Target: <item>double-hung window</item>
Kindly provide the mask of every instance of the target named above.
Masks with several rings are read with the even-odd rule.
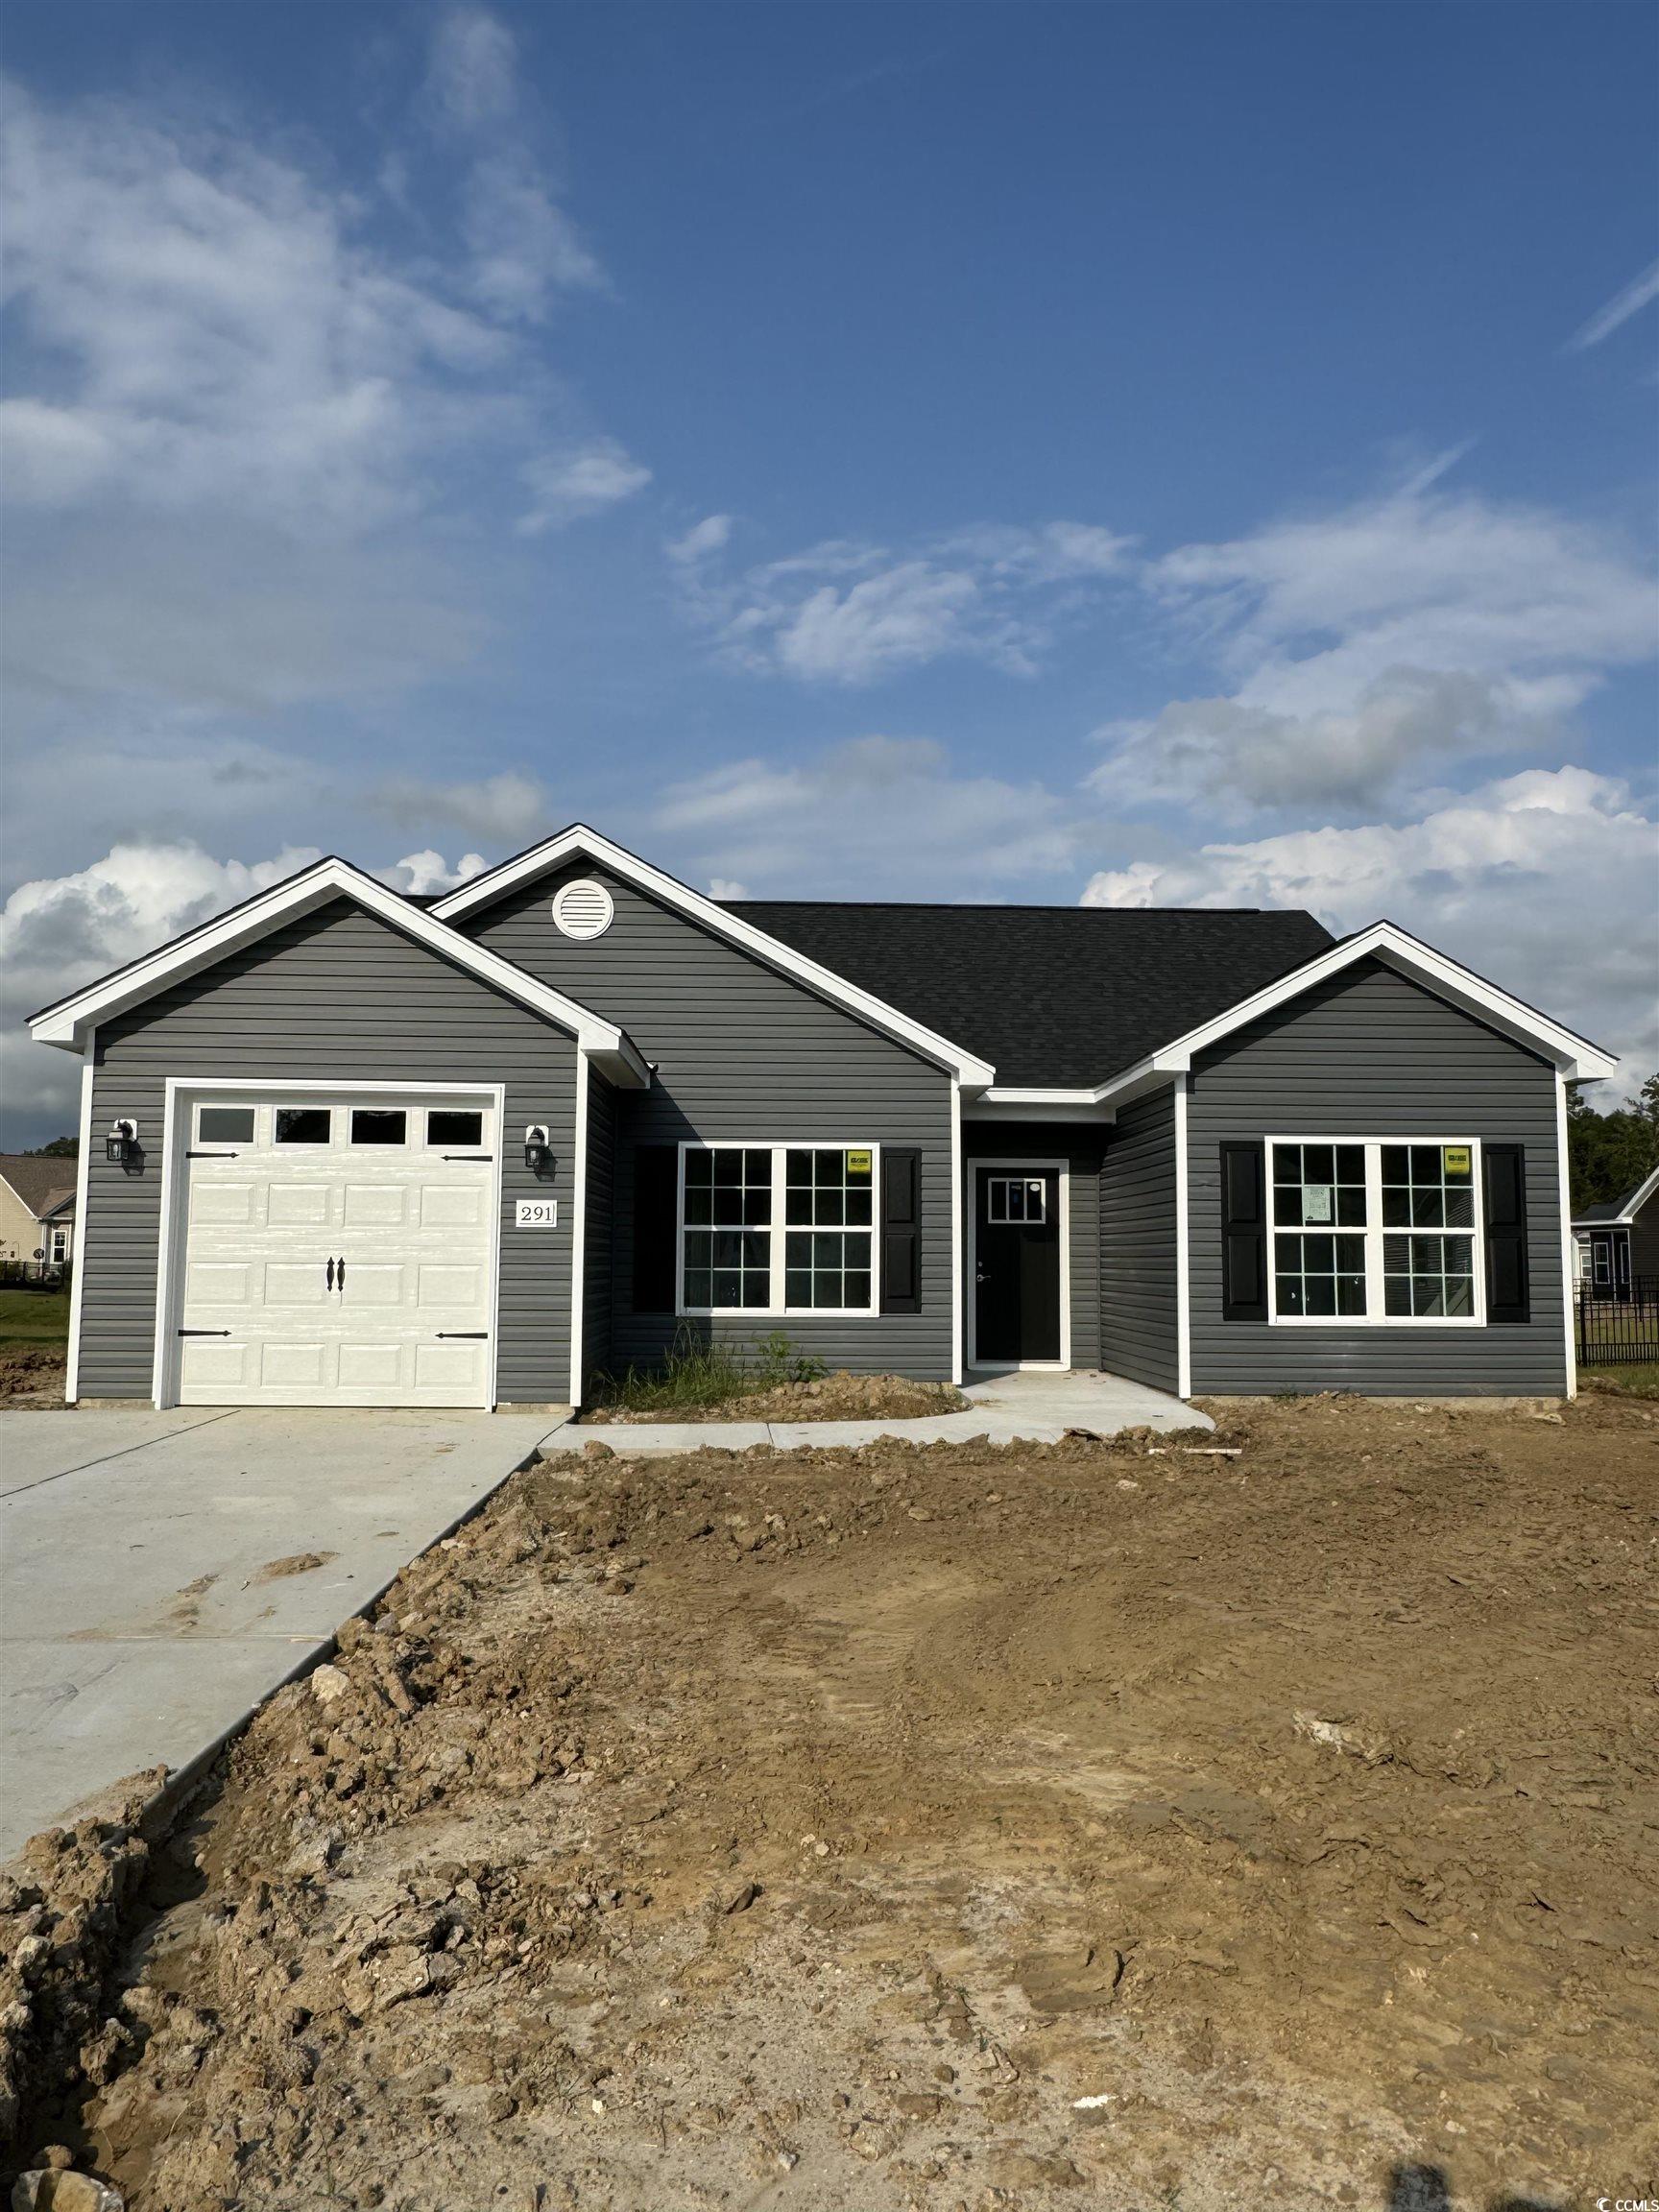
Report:
[[[1479,1325],[1483,1319],[1484,1292],[1479,1221],[1479,1146],[1473,1141],[1431,1141],[1269,1139],[1270,1318],[1275,1322],[1377,1325]]]
[[[685,1144],[681,1149],[680,1310],[686,1314],[873,1313],[878,1309],[874,1205],[878,1148],[835,1145]]]

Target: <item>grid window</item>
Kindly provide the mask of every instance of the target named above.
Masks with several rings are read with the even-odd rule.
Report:
[[[767,1310],[771,1302],[772,1153],[765,1148],[721,1147],[685,1152],[684,1304],[691,1310]]]
[[[682,1304],[688,1311],[800,1312],[875,1310],[875,1149],[812,1146],[717,1146],[685,1151]]]
[[[994,1225],[1043,1224],[1046,1218],[1046,1185],[1045,1179],[994,1176],[987,1179],[987,1221]]]
[[[1358,1142],[1284,1142],[1271,1143],[1273,1315],[1278,1320],[1350,1320],[1365,1322],[1476,1321],[1479,1316],[1477,1246],[1476,1148],[1473,1143],[1431,1143],[1367,1140]]]

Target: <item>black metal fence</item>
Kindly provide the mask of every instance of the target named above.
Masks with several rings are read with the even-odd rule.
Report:
[[[1659,1277],[1639,1277],[1632,1281],[1628,1298],[1599,1295],[1589,1286],[1580,1286],[1577,1298],[1577,1357],[1581,1362],[1593,1364],[1659,1362]]]
[[[68,1288],[72,1278],[72,1264],[68,1262],[0,1260],[0,1288],[22,1288],[48,1292]]]

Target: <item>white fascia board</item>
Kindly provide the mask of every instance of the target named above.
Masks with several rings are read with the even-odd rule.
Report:
[[[328,857],[206,926],[32,1017],[29,1026],[36,1041],[80,1051],[87,1030],[170,985],[206,968],[279,925],[346,895],[397,930],[573,1033],[581,1049],[618,1070],[613,1078],[637,1087],[649,1083],[649,1070],[622,1030],[413,905],[373,878],[337,858]]]
[[[599,864],[779,971],[941,1064],[963,1085],[973,1090],[991,1084],[996,1071],[992,1065],[695,891],[584,825],[575,825],[559,835],[446,894],[428,911],[447,924],[526,881],[578,855]]]
[[[1335,946],[1153,1054],[1149,1064],[1161,1072],[1187,1073],[1196,1054],[1364,957],[1377,958],[1474,1017],[1540,1053],[1571,1080],[1601,1080],[1617,1072],[1618,1060],[1388,922],[1382,922]]]

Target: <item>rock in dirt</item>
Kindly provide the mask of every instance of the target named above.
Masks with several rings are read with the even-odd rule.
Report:
[[[759,1885],[750,1880],[737,1888],[725,1900],[722,1909],[726,1915],[734,1915],[748,1911],[761,1893]]]
[[[123,2212],[123,2200],[117,2192],[93,2176],[60,2167],[44,2167],[22,2173],[14,2182],[11,2199],[12,2212]]]
[[[316,1668],[310,1676],[308,1685],[312,1694],[322,1705],[328,1706],[347,1694],[350,1687],[350,1678],[343,1670],[329,1663],[325,1663]]]

